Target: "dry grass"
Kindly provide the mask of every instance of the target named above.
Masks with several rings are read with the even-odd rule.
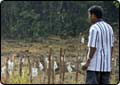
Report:
[[[48,54],[49,52],[49,46],[52,46],[53,50],[53,53],[51,53],[57,57],[57,60],[59,60],[59,54],[60,56],[59,51],[61,46],[62,48],[66,49],[66,54],[65,58],[67,62],[68,61],[75,62],[76,61],[76,57],[74,56],[78,55],[78,51],[81,55],[82,52],[81,58],[82,56],[82,60],[86,55],[86,50],[87,46],[86,45],[82,45],[82,47],[79,47],[79,40],[77,38],[70,40],[72,39],[64,40],[59,39],[61,38],[52,37],[54,38],[49,38],[52,39],[52,42],[47,41],[46,43],[30,42],[32,43],[28,42],[19,42],[19,43],[15,41],[13,42],[9,42],[9,43],[5,41],[2,41],[1,44],[1,50],[2,54],[10,53],[10,54],[18,52],[22,50],[23,51],[27,49],[29,49],[29,51],[33,54]],[[15,71],[15,73],[12,77],[11,75],[9,81],[10,84],[14,84],[18,83],[16,84],[30,83],[29,80],[28,71],[27,69],[29,68],[24,67],[23,71],[23,75],[21,79],[18,73],[18,71]],[[67,84],[72,83],[70,84],[75,84],[75,72],[72,72],[72,74],[66,73],[65,75],[65,79],[64,83]],[[113,57],[119,57],[119,43],[117,40],[117,44],[116,42],[114,50],[113,54]],[[79,78],[78,80],[79,82],[77,83],[81,84],[84,84],[85,80],[83,72],[82,74],[79,74]],[[113,74],[111,76],[111,84],[116,84],[117,81],[116,80],[117,77],[116,78],[114,71]],[[37,83],[37,84],[41,83],[39,75],[39,76],[34,79],[33,83]],[[55,78],[55,83],[59,83],[59,75],[56,75]],[[6,55],[3,57],[1,57],[1,64],[2,66],[4,62],[4,58],[6,57]],[[81,51],[77,48],[82,48]],[[117,76],[119,73],[116,73]],[[115,68],[113,67],[113,69],[117,69]],[[57,39],[57,44],[56,42]],[[17,66],[16,69],[18,68]],[[46,82],[47,84],[47,79]],[[70,76],[71,74],[71,78]],[[62,42],[59,42],[60,41]]]

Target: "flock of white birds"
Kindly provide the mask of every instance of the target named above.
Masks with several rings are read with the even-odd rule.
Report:
[[[39,63],[39,69],[36,67],[32,67],[31,69],[32,73],[32,77],[34,77],[38,75],[38,70],[43,71],[44,67],[42,63],[40,61]],[[11,76],[13,71],[14,69],[14,65],[15,67],[14,63],[15,64],[10,58],[7,62],[8,66],[8,71]],[[70,74],[73,70],[70,62],[67,62],[67,70]],[[6,75],[6,66],[5,64],[2,68],[1,66],[1,73],[2,75]],[[55,60],[53,66],[54,64],[53,68],[54,66],[54,70],[55,72],[57,68],[58,70],[58,65],[56,61]],[[49,63],[48,58],[45,58],[45,62],[47,63],[47,70],[49,66]],[[22,58],[22,63],[24,63],[25,59],[26,58]],[[19,60],[20,62],[20,59]]]
[[[39,68],[35,67],[32,67],[31,70],[32,77],[34,77],[38,75],[38,71],[41,70],[39,71],[43,71],[44,67],[42,63],[40,61],[39,64]],[[12,75],[14,68],[15,64],[14,66],[15,62],[13,61],[11,60],[13,59],[9,59],[7,62],[8,66],[8,72],[11,76]],[[76,66],[72,66],[71,63],[72,62],[67,62],[66,64],[67,66],[67,71],[70,73],[74,70],[71,68]],[[1,66],[1,73],[2,75],[6,75],[6,66],[5,64],[2,68]],[[57,68],[58,70],[58,65],[56,61],[54,61],[53,68],[55,72],[56,70]],[[25,63],[23,62],[25,62],[25,58],[23,57],[19,57],[19,62]],[[47,65],[47,70],[49,67],[49,62],[48,58],[45,58],[45,62]],[[84,44],[85,38],[83,37],[81,37],[81,43]]]

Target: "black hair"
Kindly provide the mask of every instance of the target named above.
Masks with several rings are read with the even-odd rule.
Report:
[[[91,15],[92,14],[96,15],[97,18],[102,18],[103,16],[103,8],[100,6],[95,5],[91,7],[88,9],[88,13],[89,11]]]

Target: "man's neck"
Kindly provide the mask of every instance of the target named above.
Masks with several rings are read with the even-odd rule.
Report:
[[[104,20],[101,18],[97,19],[96,22],[99,22]]]

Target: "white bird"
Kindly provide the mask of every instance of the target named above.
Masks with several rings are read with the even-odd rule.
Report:
[[[67,68],[67,69],[70,74],[73,70],[70,64],[70,63],[69,61]]]
[[[8,65],[11,63],[10,59],[7,61]]]
[[[54,72],[58,67],[58,66],[55,60],[54,62]]]
[[[84,40],[85,40],[83,36],[81,39],[81,43],[84,44]]]
[[[25,59],[23,56],[22,61],[23,64],[25,60]]]
[[[39,67],[41,72],[43,70],[43,66],[41,62],[39,62]]]
[[[71,65],[71,67],[75,68],[75,65]]]
[[[8,71],[11,76],[14,66],[14,62],[13,62],[9,60],[8,61]]]
[[[1,69],[1,74],[5,75],[3,74],[5,74],[6,66],[3,66]]]
[[[32,71],[32,77],[36,77],[38,74],[38,68],[34,68],[33,66]]]

